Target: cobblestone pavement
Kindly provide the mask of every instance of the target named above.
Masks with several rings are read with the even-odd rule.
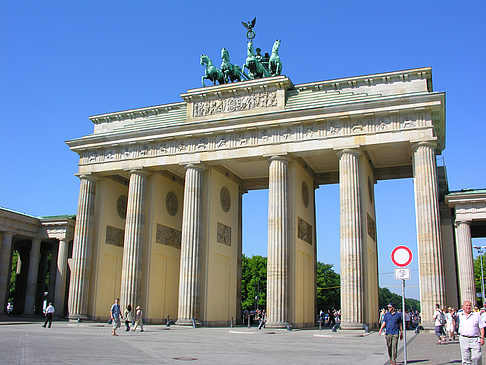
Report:
[[[118,329],[119,337],[112,337],[109,325],[87,323],[78,325],[65,322],[54,322],[52,329],[42,328],[40,322],[34,323],[11,322],[0,326],[0,364],[160,364],[280,364],[352,364],[357,363],[367,365],[388,364],[384,337],[374,333],[362,336],[362,332],[341,332],[333,333],[329,330],[274,331],[268,330],[259,331],[255,328],[248,329],[243,327],[227,328],[200,328],[196,329],[173,326],[168,330],[162,325],[145,325],[145,332],[127,333],[122,329]],[[436,345],[434,335],[430,333],[415,334],[408,332],[408,364],[461,364],[458,342]],[[404,359],[401,351],[398,361]]]

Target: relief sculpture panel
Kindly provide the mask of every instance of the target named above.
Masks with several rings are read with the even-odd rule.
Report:
[[[202,117],[216,114],[246,111],[261,108],[265,108],[277,106],[277,92],[263,92],[261,93],[257,93],[250,95],[232,97],[221,99],[205,101],[195,102],[193,106],[193,117]]]
[[[181,249],[181,244],[182,232],[173,228],[169,227],[159,224],[157,224],[156,238],[156,242],[160,244],[169,246],[177,249]]]

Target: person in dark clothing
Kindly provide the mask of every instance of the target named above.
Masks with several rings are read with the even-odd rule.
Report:
[[[328,320],[328,326],[330,327],[332,327],[336,324],[335,319],[334,310],[328,310],[329,319]]]

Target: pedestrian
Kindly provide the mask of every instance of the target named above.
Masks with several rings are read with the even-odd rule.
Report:
[[[128,304],[124,312],[123,317],[125,321],[126,329],[126,331],[130,331],[130,324],[132,320],[132,315],[131,311],[132,309],[131,304]]]
[[[135,319],[135,323],[133,328],[132,331],[135,331],[139,325],[140,327],[140,332],[144,332],[143,327],[142,311],[140,306],[137,306],[136,309]]]
[[[329,327],[333,327],[336,323],[335,318],[334,309],[330,309],[332,310],[328,310],[329,317],[328,321],[328,325]]]
[[[436,304],[436,309],[434,313],[433,318],[435,322],[435,334],[439,339],[438,343],[436,344],[441,344],[446,342],[446,340],[444,334],[444,330],[443,328],[446,322],[445,315],[443,311],[440,308],[439,304]]]
[[[446,331],[448,335],[449,341],[451,341],[455,340],[455,319],[453,315],[453,310],[450,306],[448,309],[448,313],[446,315]]]
[[[388,311],[385,315],[379,331],[380,336],[384,328],[385,330],[385,338],[391,365],[396,365],[397,351],[399,339],[403,339],[402,315],[396,311],[395,307],[393,303],[389,303],[387,307]]]
[[[43,327],[46,328],[47,323],[49,323],[48,328],[51,328],[53,316],[53,314],[55,311],[54,307],[51,302],[50,302],[48,306],[45,311],[45,315],[46,319],[44,324]]]
[[[116,333],[116,329],[120,328],[121,324],[121,311],[119,303],[119,298],[116,298],[115,301],[110,310],[110,314],[112,322],[112,336],[118,336]]]
[[[266,313],[265,309],[264,309],[261,314],[261,315],[258,327],[259,331],[262,327],[265,328],[266,318]]]
[[[461,350],[462,364],[467,365],[474,365],[481,364],[482,355],[481,352],[481,347],[484,343],[485,331],[486,324],[481,316],[478,312],[472,312],[472,306],[470,301],[463,301],[463,311],[458,313],[459,331],[460,336],[459,341]]]

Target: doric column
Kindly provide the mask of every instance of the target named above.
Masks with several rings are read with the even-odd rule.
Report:
[[[241,308],[242,290],[241,286],[242,272],[242,210],[242,206],[243,194],[247,193],[248,191],[240,186],[239,188],[238,201],[238,224],[237,247],[237,294],[235,319],[237,323],[241,317]]]
[[[455,231],[456,229],[456,246],[458,270],[460,293],[460,301],[461,305],[465,300],[471,301],[472,305],[476,305],[476,294],[474,270],[473,259],[473,255],[471,233],[470,222],[456,221]]]
[[[413,161],[416,216],[419,274],[422,323],[424,327],[433,328],[433,315],[436,303],[443,307],[445,304],[445,293],[441,236],[440,225],[438,193],[435,151],[435,143],[421,142],[413,145]]]
[[[73,247],[73,254],[71,264],[71,271],[68,306],[68,314],[70,319],[86,319],[88,312],[88,301],[89,289],[90,269],[93,240],[94,208],[95,204],[95,192],[96,180],[93,176],[80,175],[80,189],[75,227]]]
[[[10,273],[10,263],[13,233],[9,232],[3,232],[2,237],[2,244],[0,248],[0,309],[0,313],[6,312],[6,302],[8,298],[7,291],[9,287]]]
[[[68,249],[68,240],[65,238],[59,240],[57,263],[56,279],[55,284],[55,295],[54,302],[55,312],[57,316],[63,316],[64,312],[65,295],[67,271]]]
[[[122,271],[121,284],[121,291],[120,304],[123,309],[130,303],[134,309],[140,303],[142,267],[143,236],[145,217],[146,173],[142,170],[131,170],[130,175],[127,210],[125,228]]]
[[[179,287],[178,316],[177,324],[184,325],[190,325],[193,319],[199,319],[199,295],[200,282],[199,267],[199,260],[201,240],[202,212],[202,196],[203,168],[195,165],[187,165],[186,168],[184,188],[184,199],[181,249]]]
[[[360,198],[359,171],[359,151],[355,149],[347,149],[338,152],[339,162],[340,208],[340,257],[341,279],[341,329],[362,329],[364,321],[363,314],[363,275],[361,223],[362,225]]]
[[[268,217],[268,252],[267,275],[267,311],[268,321],[267,326],[272,327],[285,327],[289,322],[289,312],[288,263],[288,197],[289,188],[288,173],[288,162],[286,158],[281,156],[272,156],[269,160],[270,164],[269,169],[269,194]]]
[[[32,240],[31,248],[29,256],[29,264],[28,271],[26,292],[24,308],[24,314],[34,314],[34,309],[36,302],[37,283],[39,267],[39,261],[41,246],[42,239],[36,238]]]

